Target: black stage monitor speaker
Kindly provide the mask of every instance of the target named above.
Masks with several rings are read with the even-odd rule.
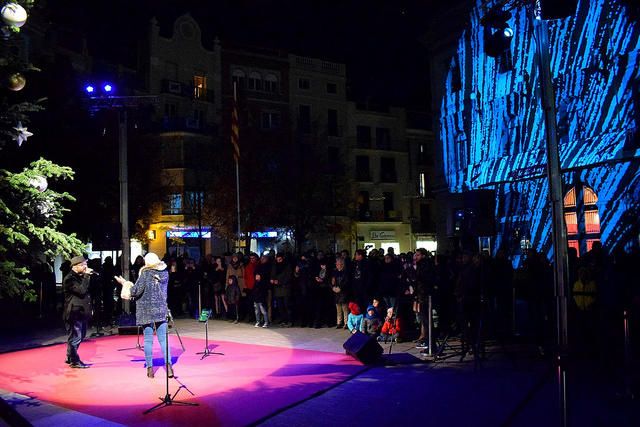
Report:
[[[121,335],[132,335],[130,334],[136,335],[139,331],[136,323],[135,314],[130,314],[124,313],[119,316],[117,320],[118,326],[118,334]]]
[[[376,340],[375,337],[369,336],[361,332],[355,332],[343,345],[344,350],[345,349],[346,353],[361,361],[363,364],[370,364],[375,362],[379,359],[383,352],[382,348]]]

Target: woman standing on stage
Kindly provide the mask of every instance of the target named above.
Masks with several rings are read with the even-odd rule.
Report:
[[[145,264],[141,269],[137,281],[133,284],[120,276],[115,277],[116,281],[123,286],[122,293],[122,299],[136,299],[136,323],[143,328],[144,336],[144,350],[148,378],[154,378],[153,363],[153,332],[156,331],[157,338],[164,356],[165,364],[169,378],[174,376],[172,368],[170,351],[167,345],[167,320],[168,316],[167,299],[168,272],[166,264],[160,260],[156,254],[151,252],[146,254],[144,258]]]

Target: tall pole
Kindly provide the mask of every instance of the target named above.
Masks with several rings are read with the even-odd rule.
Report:
[[[240,250],[241,244],[241,240],[242,236],[241,235],[240,212],[240,198],[239,175],[239,159],[236,158],[235,162],[236,178],[236,194],[237,216],[237,226],[238,250]]]
[[[239,169],[239,151],[234,151],[235,166],[236,176],[236,196],[237,218],[237,227],[238,251],[241,247],[241,228],[240,205],[240,192]],[[233,88],[233,106],[234,110],[232,113],[235,118],[235,124],[236,128],[232,129],[232,133],[236,132],[231,138],[236,138],[235,142],[236,146],[234,149],[237,149],[237,145],[239,142],[237,139],[240,136],[238,135],[239,129],[239,120],[237,108],[237,85],[234,81]]]
[[[556,361],[558,394],[561,426],[568,426],[567,391],[566,385],[568,346],[567,311],[567,280],[566,273],[568,269],[567,240],[563,214],[562,180],[556,126],[556,119],[555,98],[550,69],[550,61],[548,31],[547,23],[541,19],[540,10],[540,1],[536,0],[536,13],[534,21],[537,55],[540,76],[541,98],[544,117],[547,154],[547,174],[550,200],[552,209],[552,228],[554,255],[554,291],[555,295],[557,346]]]
[[[122,251],[121,262],[122,273],[126,280],[130,280],[130,244],[129,227],[128,204],[128,179],[127,132],[127,113],[126,109],[118,109],[119,135],[119,175],[120,197],[120,212],[121,234],[121,247]],[[123,300],[125,307],[125,312],[129,313],[129,300]]]

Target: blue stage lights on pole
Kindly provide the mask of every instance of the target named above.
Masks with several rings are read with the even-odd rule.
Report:
[[[112,96],[115,91],[115,86],[111,83],[107,82],[100,85],[95,85],[91,83],[85,85],[84,89],[87,94],[93,97],[95,96],[99,97],[100,96]]]

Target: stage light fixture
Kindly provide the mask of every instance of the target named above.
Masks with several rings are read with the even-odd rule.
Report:
[[[510,44],[515,32],[508,23],[512,15],[507,11],[493,8],[481,19],[481,23],[484,27],[484,44],[485,52],[488,56],[497,57],[510,48]]]
[[[503,32],[503,36],[506,38],[510,39],[513,37],[514,33],[513,29],[512,28],[507,26],[507,27],[502,30]]]
[[[85,91],[90,94],[92,94],[94,92],[95,88],[91,85],[87,85],[85,88]]]
[[[105,93],[111,93],[113,89],[112,85],[107,83],[105,85],[104,83],[103,89]]]

